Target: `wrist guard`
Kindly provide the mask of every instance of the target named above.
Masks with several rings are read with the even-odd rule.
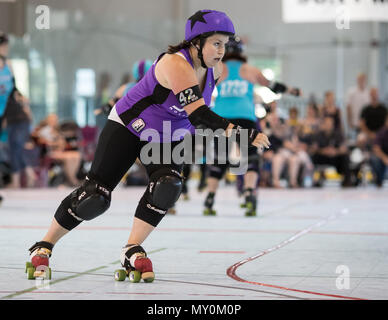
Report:
[[[235,130],[236,135],[236,139],[239,144],[246,145],[247,142],[248,146],[252,146],[253,141],[254,141],[260,132],[257,130],[252,128],[248,129],[245,129],[237,125],[234,125],[233,130]],[[246,141],[242,141],[241,138],[241,130],[247,130],[248,134],[248,140]]]

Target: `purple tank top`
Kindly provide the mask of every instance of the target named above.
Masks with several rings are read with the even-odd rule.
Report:
[[[155,76],[155,67],[157,63],[164,54],[164,52],[153,64],[144,77],[121,98],[116,104],[116,111],[126,127],[134,134],[139,137],[144,130],[148,129],[152,129],[158,132],[161,142],[179,141],[183,139],[184,135],[183,131],[177,129],[186,129],[193,135],[195,129],[190,122],[187,113],[182,107],[172,91],[160,85]],[[212,68],[207,68],[206,81],[202,94],[205,101],[206,105],[210,105],[212,93],[215,86],[214,76]],[[193,63],[190,55],[187,49],[182,49],[181,52],[193,68]]]

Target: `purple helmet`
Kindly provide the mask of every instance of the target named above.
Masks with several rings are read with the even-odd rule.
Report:
[[[229,35],[234,35],[235,33],[234,27],[232,22],[228,16],[224,13],[219,11],[211,10],[200,10],[190,17],[187,21],[185,29],[185,40],[190,41],[194,38],[200,35],[210,33],[223,33]]]

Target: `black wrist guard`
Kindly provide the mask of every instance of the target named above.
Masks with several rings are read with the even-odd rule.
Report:
[[[233,130],[236,130],[236,138],[237,142],[241,145],[246,145],[247,142],[248,146],[252,146],[253,141],[254,141],[260,132],[257,130],[252,128],[248,129],[245,129],[237,125],[234,125]],[[247,134],[248,139],[244,141],[242,140],[241,139],[241,130],[247,130],[248,134],[248,136]]]
[[[226,130],[226,129],[230,123],[230,122],[222,117],[221,117],[209,109],[206,105],[202,105],[191,113],[188,118],[191,123],[197,128],[202,126],[206,128],[212,129],[214,131],[218,129],[221,129]]]
[[[278,93],[283,93],[287,91],[287,87],[283,84],[278,82],[271,82],[269,86],[269,90],[270,88],[273,92]]]

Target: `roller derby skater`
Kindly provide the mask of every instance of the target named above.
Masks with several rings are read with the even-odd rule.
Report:
[[[182,165],[174,162],[173,149],[182,142],[184,136],[173,134],[178,129],[188,129],[184,132],[194,133],[197,126],[208,128],[214,131],[221,128],[226,136],[231,136],[235,131],[242,132],[234,124],[212,112],[208,107],[215,84],[222,71],[222,59],[229,37],[234,35],[233,23],[225,13],[212,10],[203,10],[197,12],[189,18],[186,24],[185,40],[176,46],[169,46],[168,51],[160,55],[146,74],[130,91],[115,104],[100,135],[91,169],[82,185],[69,194],[60,204],[56,211],[48,232],[36,246],[46,250],[37,251],[31,258],[31,263],[35,263],[34,257],[50,258],[54,247],[61,238],[84,221],[92,220],[103,214],[110,207],[111,195],[123,176],[138,158],[142,160],[140,154],[143,147],[157,146],[158,152],[145,167],[149,177],[149,183],[137,206],[128,240],[121,253],[121,263],[124,270],[118,270],[115,274],[115,280],[123,280],[130,276],[135,283],[140,278],[147,283],[155,279],[151,262],[142,244],[162,220],[168,209],[174,206],[182,191]],[[247,143],[259,147],[269,147],[268,137],[254,129],[250,129]],[[140,140],[140,135],[144,129],[152,129],[159,133],[159,141]],[[169,121],[172,130],[166,131],[163,126],[163,121]],[[164,160],[163,153],[172,152],[169,161]],[[49,261],[42,261],[48,265]]]
[[[222,60],[224,67],[220,78],[217,83],[218,94],[214,102],[214,106],[212,109],[215,113],[242,127],[254,130],[260,130],[255,112],[254,84],[258,84],[266,86],[276,93],[283,93],[288,90],[285,85],[277,82],[271,82],[264,77],[260,70],[255,67],[248,64],[247,59],[243,54],[243,45],[240,37],[235,37],[226,45],[226,52]],[[246,208],[246,216],[256,216],[257,203],[256,186],[258,178],[259,166],[259,159],[258,150],[255,146],[251,146],[248,150],[248,171],[244,174],[243,193],[245,200],[241,207]],[[216,192],[218,188],[219,182],[225,174],[230,164],[215,164],[209,166],[209,175],[207,181],[208,189],[208,194],[204,203],[204,215],[214,215],[217,213],[213,208]],[[215,153],[217,158],[218,151],[216,147]],[[215,143],[217,147],[217,139]]]

